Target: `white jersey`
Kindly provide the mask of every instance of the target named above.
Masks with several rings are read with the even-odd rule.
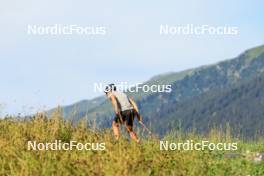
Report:
[[[120,107],[121,111],[129,110],[133,109],[133,107],[130,102],[128,97],[125,93],[121,92],[114,91],[110,93],[108,97],[110,98],[111,96],[115,96]]]

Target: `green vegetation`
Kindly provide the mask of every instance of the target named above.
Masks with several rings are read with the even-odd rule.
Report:
[[[228,131],[222,133],[219,131],[213,130],[205,136],[200,136],[191,132],[185,135],[181,132],[171,133],[166,136],[162,139],[175,142],[187,139],[191,139],[195,141],[199,141],[206,139],[212,142],[238,142],[238,150],[234,153],[238,153],[238,158],[228,154],[233,152],[227,151],[211,151],[207,150],[201,151],[160,151],[158,141],[145,137],[140,145],[130,142],[124,138],[118,142],[114,141],[112,133],[109,129],[102,131],[97,131],[95,124],[89,125],[92,127],[87,128],[87,120],[80,121],[77,126],[72,126],[71,121],[64,121],[60,111],[56,111],[49,120],[44,115],[40,114],[28,119],[24,119],[8,118],[0,120],[0,175],[94,175],[98,176],[103,175],[124,176],[135,175],[139,176],[156,175],[162,176],[175,175],[202,176],[209,175],[213,176],[218,175],[228,175],[237,176],[246,175],[257,176],[264,175],[264,162],[254,162],[254,152],[264,152],[264,141],[244,142],[237,139],[232,139]],[[68,151],[32,151],[27,150],[27,141],[50,142],[55,140],[61,140],[68,143],[71,139],[82,143],[89,142],[105,142],[106,147],[106,151],[80,151],[76,150]]]
[[[264,52],[264,46],[258,46],[260,47],[256,47],[246,51],[245,54],[249,61],[251,61],[256,58],[263,54]]]

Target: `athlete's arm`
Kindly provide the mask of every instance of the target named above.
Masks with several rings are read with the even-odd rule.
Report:
[[[112,105],[114,108],[114,110],[116,114],[120,114],[120,110],[119,110],[117,102],[114,96],[112,95],[110,98]]]
[[[142,121],[142,118],[139,112],[139,111],[138,107],[136,103],[133,99],[134,98],[130,97],[129,100],[131,104],[136,112],[136,115],[139,121]]]

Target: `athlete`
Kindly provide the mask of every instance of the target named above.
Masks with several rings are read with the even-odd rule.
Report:
[[[141,117],[139,114],[138,108],[135,102],[133,99],[128,97],[125,93],[117,91],[115,85],[113,84],[109,84],[105,89],[106,96],[109,98],[113,106],[115,113],[115,117],[112,123],[112,126],[115,137],[117,140],[121,137],[120,130],[120,125],[124,123],[126,130],[129,134],[131,139],[138,143],[139,143],[140,140],[138,138],[136,134],[133,130],[133,123],[135,115],[141,123]]]

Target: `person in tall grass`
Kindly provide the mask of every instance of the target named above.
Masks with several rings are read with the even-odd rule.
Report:
[[[124,123],[126,130],[129,134],[131,139],[138,143],[140,141],[137,136],[135,132],[133,131],[133,127],[134,117],[137,116],[138,120],[141,121],[141,117],[138,112],[138,109],[135,102],[124,93],[116,90],[116,86],[113,84],[109,84],[105,89],[105,93],[106,95],[110,100],[114,109],[115,113],[115,117],[112,123],[113,132],[115,136],[116,140],[118,140],[119,139],[121,135],[120,130],[120,125]]]

